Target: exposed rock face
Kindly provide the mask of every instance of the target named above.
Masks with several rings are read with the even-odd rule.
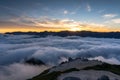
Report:
[[[67,77],[62,80],[82,80],[80,78],[74,77]]]

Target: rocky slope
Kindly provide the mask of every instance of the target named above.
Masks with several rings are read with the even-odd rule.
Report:
[[[113,65],[109,64],[94,60],[87,60],[75,59],[77,60],[72,60],[72,61],[61,64],[58,66],[56,66],[45,71],[39,75],[28,80],[120,80],[120,65]]]

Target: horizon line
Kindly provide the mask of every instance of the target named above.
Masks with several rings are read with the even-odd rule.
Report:
[[[93,31],[87,30],[75,31],[66,30],[60,31],[49,31],[45,30],[47,31],[19,31],[7,32],[1,33],[0,31],[0,35],[1,34],[14,33],[18,32],[23,33],[31,33],[29,32],[33,33],[31,32],[35,33],[39,33],[48,32],[54,32],[52,33],[57,32],[55,33],[59,32],[57,33],[62,32],[74,32],[72,33],[79,32],[90,32],[103,33],[113,33],[111,32],[115,33],[119,32],[120,34],[120,31],[102,31],[104,32],[98,31]]]

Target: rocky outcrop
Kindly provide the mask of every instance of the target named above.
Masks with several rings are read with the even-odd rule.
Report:
[[[25,63],[35,65],[45,65],[45,63],[38,59],[32,58],[28,59],[25,61]]]
[[[79,59],[75,59],[77,60],[73,60],[69,62],[61,64],[61,65],[51,68],[45,71],[37,76],[36,76],[29,80],[120,80],[120,66],[118,65],[113,65],[105,63],[103,63],[98,61],[92,60],[94,61],[84,60],[86,61]]]

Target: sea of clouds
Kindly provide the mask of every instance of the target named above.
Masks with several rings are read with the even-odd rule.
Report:
[[[32,77],[38,74],[49,67],[50,66],[38,66],[25,64],[22,62],[28,58],[34,58],[39,59],[46,64],[51,65],[57,65],[62,62],[65,61],[67,61],[69,57],[73,58],[77,58],[84,57],[90,59],[94,59],[99,60],[113,64],[120,64],[120,39],[99,38],[95,38],[85,37],[86,38],[75,36],[61,37],[55,36],[41,37],[37,37],[37,38],[33,35],[0,35],[0,80],[24,80]]]

